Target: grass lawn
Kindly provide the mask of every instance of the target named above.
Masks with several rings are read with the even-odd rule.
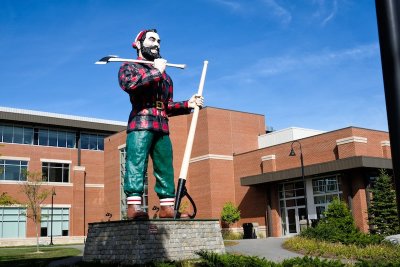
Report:
[[[224,240],[224,244],[226,248],[227,247],[233,246],[239,244],[239,242],[235,241],[228,240]]]
[[[370,260],[378,262],[399,262],[400,258],[400,246],[391,245],[389,244],[369,245],[365,247],[361,247],[354,245],[346,245],[339,243],[333,243],[300,237],[296,237],[288,239],[284,242],[283,247],[286,249],[310,256],[316,256],[326,258],[332,258],[346,260]],[[392,266],[398,266],[397,264]]]
[[[80,250],[74,248],[56,247],[58,246],[50,247],[40,247],[40,251],[38,254],[36,251],[36,246],[32,247],[23,247],[1,248],[0,251],[0,267],[7,266],[17,267],[22,266],[46,266],[52,261],[58,260],[63,258],[72,256],[76,256],[80,254]]]

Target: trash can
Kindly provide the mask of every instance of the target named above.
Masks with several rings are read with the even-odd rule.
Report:
[[[244,223],[243,226],[243,230],[244,236],[243,234],[243,239],[253,239],[253,224],[251,223]]]
[[[311,227],[315,228],[319,222],[319,219],[311,219]]]

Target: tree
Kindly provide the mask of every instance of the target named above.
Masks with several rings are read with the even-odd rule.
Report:
[[[27,212],[26,216],[31,219],[32,219],[35,225],[36,232],[37,246],[37,252],[39,252],[39,230],[41,219],[41,213],[40,206],[50,194],[50,190],[43,189],[42,184],[43,186],[43,179],[41,173],[36,173],[26,172],[27,181],[23,182],[21,186],[21,190],[27,198],[26,208],[27,206]]]
[[[305,229],[299,234],[304,237],[309,238],[326,241],[334,243],[339,242],[343,244],[352,244],[363,247],[373,244],[377,244],[381,242],[383,238],[379,236],[362,233],[356,226],[350,210],[345,202],[338,199],[339,198],[334,198],[332,202],[328,205],[327,209],[324,213],[324,217],[320,221],[315,227]]]
[[[330,227],[335,229],[337,232],[345,234],[351,234],[358,231],[356,227],[355,223],[350,210],[345,202],[340,200],[339,198],[335,197],[332,201],[328,206],[326,211],[324,213],[324,218],[321,220],[325,223]]]
[[[382,169],[381,168],[379,176],[376,180],[371,189],[371,193],[372,193],[370,206],[368,210],[370,216],[369,223],[372,229],[371,232],[375,233],[382,236],[386,236],[400,233],[400,230],[398,217],[398,213],[396,201],[396,195],[395,191],[393,187],[393,182],[392,177],[387,174],[386,170]]]
[[[227,224],[229,226],[234,223],[240,220],[240,212],[238,208],[231,202],[226,202],[228,203],[225,203],[221,212],[221,218],[222,222]]]
[[[317,225],[313,228],[307,228],[301,232],[301,236],[309,238],[314,238],[318,240],[322,240],[332,242],[339,242],[347,244],[351,238],[359,232],[355,225],[354,220],[348,207],[345,202],[336,197],[329,204],[326,211],[324,212],[324,216]]]
[[[19,204],[19,202],[9,195],[8,194],[7,192],[2,192],[0,196],[0,206],[8,206],[16,204]]]

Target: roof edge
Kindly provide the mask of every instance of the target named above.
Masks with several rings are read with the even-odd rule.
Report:
[[[377,157],[359,156],[354,156],[356,157],[351,157],[327,162],[304,166],[304,176],[310,176],[318,174],[351,169],[364,167],[367,168],[379,168],[392,169],[392,159],[381,158]],[[266,183],[290,179],[301,177],[301,167],[273,172],[271,172],[255,175],[240,178],[240,184],[243,186],[249,186]]]

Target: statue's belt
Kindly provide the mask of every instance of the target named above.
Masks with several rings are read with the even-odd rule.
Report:
[[[160,110],[164,110],[165,108],[165,107],[164,103],[160,101],[156,101],[155,104],[156,109]]]
[[[156,108],[158,110],[165,110],[165,104],[161,101],[156,101],[153,103],[146,103],[144,106],[144,108]]]

